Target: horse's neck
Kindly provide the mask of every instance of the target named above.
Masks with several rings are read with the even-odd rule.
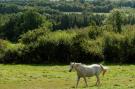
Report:
[[[80,72],[84,70],[86,68],[82,65],[81,65],[77,67],[76,70],[78,72]]]

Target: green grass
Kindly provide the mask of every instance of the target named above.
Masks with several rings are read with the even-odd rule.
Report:
[[[74,89],[75,83],[76,85],[76,73],[74,72],[68,72],[69,67],[67,66],[52,66],[34,65],[6,65],[0,64],[0,89]],[[101,84],[99,87],[95,86],[94,85],[96,81],[96,79],[95,77],[87,78],[89,87],[87,88],[85,88],[85,85],[83,80],[82,78],[79,84],[78,89],[131,89],[135,89],[135,65],[130,65],[122,66],[116,65],[112,65],[111,64],[110,69],[106,75],[103,77],[101,74]]]

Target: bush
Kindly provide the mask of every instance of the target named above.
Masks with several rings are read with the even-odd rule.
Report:
[[[18,41],[24,44],[27,44],[28,45],[32,43],[36,43],[38,38],[41,36],[44,36],[50,32],[47,28],[39,28],[41,29],[37,29],[30,31],[29,31],[24,34],[20,35],[20,39]]]
[[[134,59],[135,57],[134,58],[135,52],[135,31],[130,29],[130,31],[126,30],[122,32],[124,33],[120,34],[118,34],[117,32],[117,34],[113,32],[109,32],[105,34],[105,40],[104,44],[105,42],[104,50],[105,62],[114,63],[135,63]]]
[[[72,60],[80,62],[90,63],[95,62],[101,62],[103,59],[103,54],[102,56],[103,50],[102,51],[103,47],[102,49],[103,45],[102,47],[102,41],[99,41],[103,39],[102,38],[99,40],[100,39],[94,40],[90,38],[89,37],[89,33],[88,35],[89,30],[84,30],[86,31],[81,30],[76,36],[76,38],[75,36],[73,40],[72,53]]]
[[[104,50],[105,60],[107,62],[111,62],[116,63],[123,62],[122,57],[123,59],[123,54],[122,56],[123,50],[122,45],[124,41],[124,36],[123,36],[120,34],[116,34],[113,32],[109,32],[111,33],[106,33],[105,36],[105,43],[104,41],[105,45],[104,48],[105,46]]]
[[[122,46],[124,50],[123,50],[124,52],[123,57],[124,55],[123,59],[125,60],[124,63],[135,63],[135,59],[134,61],[135,57],[134,54],[135,56],[135,31],[130,29],[132,31],[128,31],[128,30],[124,32],[125,37],[124,42]]]
[[[47,62],[58,63],[65,63],[70,62],[71,50],[70,52],[71,48],[73,42],[72,41],[73,37],[77,34],[75,32],[71,33],[72,32],[58,31],[57,32],[53,32],[45,36],[42,36],[38,39],[39,43],[39,48],[42,48],[44,51],[44,53],[43,53],[45,57],[43,58],[45,58]]]
[[[20,39],[19,38],[19,43],[14,44],[8,41],[2,40],[0,40],[0,63],[50,63],[59,63],[66,64],[72,61],[87,63],[91,63],[96,62],[96,63],[104,61],[108,63],[135,63],[134,59],[135,51],[135,31],[130,29],[129,30],[131,31],[125,30],[124,30],[120,33],[116,33],[112,31],[102,31],[102,33],[96,34],[95,38],[93,40],[89,35],[90,30],[86,28],[87,29],[81,29],[77,31],[76,30],[68,31],[60,31],[50,32],[49,30],[40,28],[42,29],[30,31],[22,35]]]
[[[97,27],[91,27],[88,34],[90,39],[95,39],[99,36],[101,36],[103,32],[102,32],[101,28]]]
[[[39,29],[37,30],[30,31],[22,35],[19,41],[21,43],[15,44],[13,44],[9,42],[7,43],[6,50],[5,50],[0,62],[5,63],[68,63],[72,61],[85,62],[85,63],[90,62],[88,63],[95,62],[100,62],[103,60],[102,47],[102,41],[98,40],[100,39],[94,40],[90,40],[88,36],[84,36],[87,34],[88,35],[87,31],[83,33],[79,32],[80,33],[73,31],[61,31],[51,32]],[[4,47],[3,49],[5,49]]]
[[[0,58],[0,62],[3,63],[19,63],[17,62],[21,63],[21,62],[20,58],[24,56],[23,55],[22,51],[24,48],[26,46],[20,43],[16,44],[13,44],[7,41],[1,40],[0,41],[0,47],[1,45],[0,54],[1,54]]]

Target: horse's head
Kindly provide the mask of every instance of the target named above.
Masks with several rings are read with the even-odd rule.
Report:
[[[78,63],[72,62],[71,61],[70,66],[69,72],[71,72],[74,68],[76,70],[81,64],[82,63]]]
[[[71,73],[72,69],[74,69],[75,62],[71,62],[70,65],[69,73],[70,71]]]

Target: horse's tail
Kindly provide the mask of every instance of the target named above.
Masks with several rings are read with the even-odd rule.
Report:
[[[99,64],[103,72],[103,77],[109,68],[105,66],[104,66],[101,64]]]

